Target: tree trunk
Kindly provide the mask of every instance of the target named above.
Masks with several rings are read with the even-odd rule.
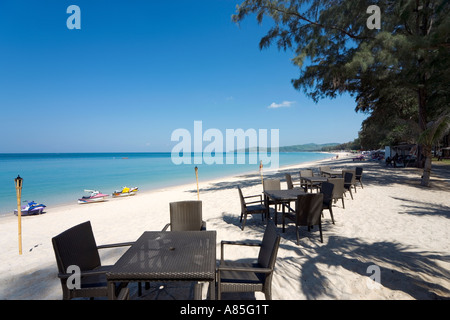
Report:
[[[423,145],[423,151],[422,151],[425,158],[425,159],[422,178],[421,185],[424,186],[428,187],[429,185],[431,174],[432,161],[432,157],[431,146],[427,146]]]
[[[423,175],[422,176],[421,185],[428,187],[429,185],[432,163],[431,165],[432,157],[432,143],[429,139],[425,139],[426,142],[422,144],[421,148],[424,159]],[[426,130],[427,126],[426,101],[426,91],[425,86],[421,86],[423,87],[419,88],[418,95],[419,119],[419,126],[423,133]]]

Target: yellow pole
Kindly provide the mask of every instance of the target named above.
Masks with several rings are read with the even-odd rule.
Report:
[[[262,172],[263,166],[262,161],[261,159],[259,168],[262,184],[264,188],[263,181],[263,176]]]
[[[19,251],[19,255],[23,254],[22,253],[22,236],[21,217],[21,199],[22,183],[23,179],[18,176],[15,180],[16,193],[17,197],[17,201],[18,219],[18,231]]]
[[[197,185],[197,189],[198,201],[199,199],[199,192],[198,177],[198,169],[196,165],[195,169],[196,177]]]

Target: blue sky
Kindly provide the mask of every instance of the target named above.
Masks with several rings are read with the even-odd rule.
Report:
[[[220,129],[225,135],[225,129],[279,129],[281,146],[309,143],[348,142],[356,138],[362,122],[367,115],[354,113],[355,103],[351,97],[345,96],[332,100],[323,100],[316,104],[292,86],[291,79],[299,77],[299,69],[292,64],[293,53],[280,51],[275,47],[261,51],[257,45],[269,28],[269,21],[260,26],[254,17],[248,18],[238,26],[230,20],[238,0],[157,1],[54,0],[0,0],[0,152],[137,152],[170,151],[177,142],[170,141],[172,132],[181,127],[193,132],[194,121],[202,121],[204,131],[210,128]],[[81,9],[81,30],[69,30],[65,24],[70,15],[65,11],[72,3]]]

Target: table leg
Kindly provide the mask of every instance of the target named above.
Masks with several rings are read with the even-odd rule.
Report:
[[[112,281],[107,281],[107,285],[108,299],[110,300],[114,300],[116,299],[115,292],[115,283]]]
[[[215,280],[214,280],[210,282],[210,300],[214,300],[216,299],[216,295],[215,293],[216,289]]]
[[[274,216],[274,222],[276,226],[277,224],[277,217],[278,211],[277,213],[278,202],[275,201]]]
[[[266,210],[266,216],[267,222],[270,218],[270,212],[269,203],[267,195],[264,194],[264,203]]]
[[[202,290],[203,284],[200,282],[196,282],[194,285],[194,300],[202,300]]]

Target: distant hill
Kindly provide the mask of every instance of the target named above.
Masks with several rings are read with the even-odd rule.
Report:
[[[289,146],[280,147],[279,150],[281,152],[295,152],[314,151],[322,151],[322,148],[327,147],[333,147],[339,145],[339,143],[330,143],[322,144],[308,143],[310,144],[306,144]]]
[[[337,143],[329,143],[323,144],[307,143],[309,144],[296,145],[279,147],[279,152],[301,152],[318,151],[322,151],[322,148],[329,147],[333,147],[341,144]],[[245,152],[256,152],[259,151],[255,148],[247,149],[246,147]],[[238,152],[242,152],[242,150],[238,150]],[[269,150],[270,152],[270,148],[266,148]]]

